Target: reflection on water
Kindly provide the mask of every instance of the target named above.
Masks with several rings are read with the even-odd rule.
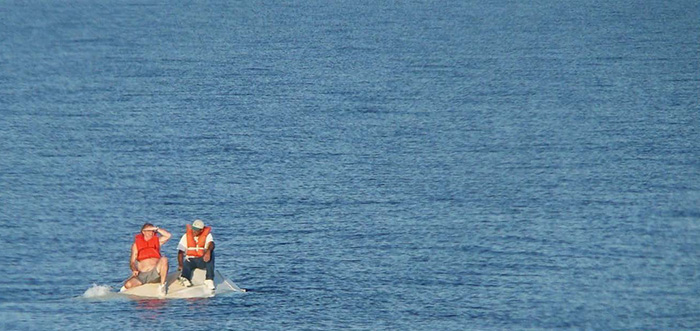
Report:
[[[212,298],[189,298],[185,299],[187,311],[191,314],[196,315],[208,311],[208,307],[212,305]]]
[[[163,313],[164,308],[166,308],[168,304],[167,300],[159,299],[138,299],[133,301],[136,303],[136,309],[139,313],[139,318],[145,320],[157,320]]]

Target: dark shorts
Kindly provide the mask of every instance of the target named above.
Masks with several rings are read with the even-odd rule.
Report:
[[[158,272],[156,267],[155,267],[149,271],[145,272],[141,272],[137,275],[137,279],[143,284],[160,282],[160,276]]]

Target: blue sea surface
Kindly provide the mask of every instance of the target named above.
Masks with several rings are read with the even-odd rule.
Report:
[[[4,0],[0,2],[0,226],[5,250],[0,288],[0,330],[229,329],[260,330],[536,330],[573,329],[700,330],[700,3],[696,1],[507,1],[347,1],[325,0],[273,1],[84,1]],[[177,240],[196,217],[213,226],[219,271],[250,292],[189,300],[133,300],[115,294],[129,274],[128,260],[133,236],[144,222],[154,223],[175,235],[162,249],[174,270]]]

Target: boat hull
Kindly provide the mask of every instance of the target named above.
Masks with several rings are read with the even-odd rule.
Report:
[[[214,281],[215,287],[215,291],[212,292],[204,283],[206,272],[201,269],[195,269],[193,273],[192,282],[192,286],[186,287],[181,284],[178,279],[180,275],[180,271],[169,273],[166,279],[166,285],[167,293],[165,298],[202,298],[211,297],[217,294],[220,294],[239,291],[244,292],[231,281],[223,276],[220,272],[216,271]],[[158,283],[150,283],[128,289],[122,289],[121,294],[135,297],[154,298],[160,298],[158,291]]]

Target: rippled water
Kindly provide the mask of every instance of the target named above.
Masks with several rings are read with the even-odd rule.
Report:
[[[543,2],[421,1],[251,1],[209,2],[3,1],[0,9],[0,223],[8,251],[0,289],[0,329],[175,329],[197,325],[213,329],[500,329],[700,329],[700,134],[700,49],[698,45],[700,6],[695,1]],[[218,270],[251,291],[197,300],[132,300],[113,294],[128,275],[129,245],[140,225],[148,220],[179,236],[192,219],[200,217],[214,227]],[[162,248],[175,261],[176,238]]]

